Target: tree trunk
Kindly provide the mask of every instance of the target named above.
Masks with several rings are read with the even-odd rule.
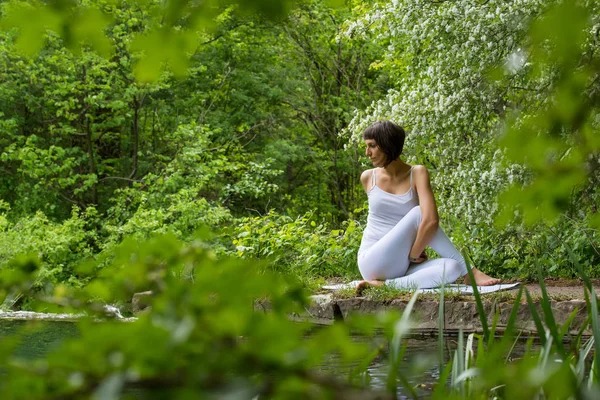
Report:
[[[94,154],[94,150],[93,146],[91,125],[89,117],[86,117],[86,142],[89,161],[89,173],[97,176],[97,172]],[[92,204],[96,205],[98,204],[97,183],[92,184]]]
[[[133,101],[134,113],[134,117],[132,125],[132,129],[131,133],[132,137],[132,170],[129,176],[129,179],[134,179],[137,173],[138,165],[138,157],[139,135],[139,118],[140,102],[136,96],[134,96]]]

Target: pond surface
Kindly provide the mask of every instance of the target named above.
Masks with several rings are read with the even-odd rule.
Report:
[[[66,339],[78,336],[75,323],[63,321],[41,321],[37,322],[0,320],[0,340],[13,335],[24,329],[25,334],[21,344],[17,347],[15,355],[27,359],[39,358],[59,346]],[[407,339],[407,349],[400,367],[400,372],[416,389],[420,397],[427,398],[439,378],[438,362],[438,338],[429,336],[415,335]],[[383,349],[384,356],[377,357],[369,365],[366,375],[358,377],[357,381],[367,383],[370,388],[381,390],[385,390],[388,368],[386,357],[387,341],[382,337],[368,338],[356,335],[352,338],[358,342],[372,343],[373,348],[379,347]],[[317,371],[346,378],[356,366],[343,361],[339,356],[329,355]],[[456,348],[456,337],[444,337],[444,361],[449,360],[453,355]],[[398,390],[398,399],[408,399],[406,390],[399,385]],[[127,392],[137,398],[146,398],[143,391],[133,390]],[[517,354],[523,352],[525,348],[524,343],[516,349]]]
[[[12,336],[20,332],[25,332],[23,339],[16,349],[15,356],[27,359],[39,358],[59,346],[65,339],[76,337],[78,333],[75,323],[64,321],[31,321],[9,320],[0,320],[0,340],[9,336]]]
[[[420,398],[427,398],[439,378],[438,357],[439,338],[418,336],[415,335],[406,339],[407,347],[399,371],[416,389]],[[385,391],[386,387],[389,368],[387,358],[388,343],[383,337],[369,338],[354,335],[353,340],[364,342],[374,342],[375,346],[382,345],[384,355],[376,357],[369,365],[366,377],[357,381],[366,383],[373,389]],[[329,356],[320,368],[320,371],[345,378],[350,375],[356,365],[343,362],[339,356]],[[456,346],[452,338],[444,338],[444,360],[448,361]],[[402,386],[398,386],[398,399],[408,399],[406,390]]]

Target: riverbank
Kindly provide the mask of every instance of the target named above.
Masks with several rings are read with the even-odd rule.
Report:
[[[292,318],[320,324],[329,324],[350,319],[353,314],[373,314],[383,311],[397,311],[401,312],[405,309],[412,294],[407,291],[392,290],[385,288],[373,288],[365,291],[362,296],[356,296],[352,290],[324,291],[311,296],[311,303],[302,314],[293,314]],[[570,327],[570,334],[577,334],[586,321],[588,314],[586,307],[583,281],[547,280],[545,284],[553,314],[557,324],[564,324],[574,314]],[[481,321],[474,296],[449,293],[444,294],[443,317],[443,332],[461,331],[466,332],[482,332]],[[501,332],[506,325],[520,288],[517,288],[481,295],[487,324],[491,327],[497,314],[496,325]],[[433,332],[439,330],[440,294],[422,293],[418,297],[413,310],[414,330],[422,333]],[[48,314],[23,311],[0,312],[0,319],[25,320],[76,320],[81,316],[74,314]],[[517,311],[516,327],[525,333],[537,330],[524,294]],[[538,282],[521,285],[530,293],[539,314],[543,313],[540,304],[542,291]],[[144,311],[151,293],[146,291],[133,297],[133,312],[137,314]],[[262,301],[255,304],[256,310],[268,312],[271,306],[268,302]],[[600,293],[600,281],[593,281],[596,293]],[[584,334],[589,335],[592,331],[585,329]]]
[[[308,320],[315,323],[328,324],[349,319],[354,314],[370,314],[393,310],[402,312],[407,305],[412,293],[375,288],[365,291],[363,296],[358,297],[350,290],[319,293],[311,296],[312,302],[305,312],[294,317],[300,320]],[[586,306],[583,281],[549,280],[545,284],[553,314],[557,324],[561,325],[568,321],[574,313],[569,332],[576,335],[589,318]],[[483,329],[474,296],[446,292],[443,308],[443,328],[445,332],[462,330],[464,332],[481,332]],[[497,315],[496,326],[501,332],[507,323],[520,287],[508,290],[481,295],[488,326],[492,326]],[[439,330],[440,294],[424,293],[419,295],[413,310],[414,329],[425,332]],[[525,333],[537,330],[524,294],[521,298],[515,323],[517,328]],[[544,314],[540,305],[543,293],[538,282],[521,285],[528,291],[535,304],[539,315]],[[267,311],[269,307],[268,303],[260,303],[257,308]],[[594,281],[595,292],[600,294],[600,282]],[[583,334],[590,335],[592,330],[586,329]]]

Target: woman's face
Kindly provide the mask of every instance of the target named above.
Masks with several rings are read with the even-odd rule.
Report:
[[[384,166],[386,159],[386,155],[379,147],[376,143],[374,139],[365,139],[366,148],[365,155],[370,159],[374,166]]]

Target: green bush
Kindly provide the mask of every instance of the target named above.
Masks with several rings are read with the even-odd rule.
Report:
[[[41,268],[37,278],[37,287],[47,282],[52,283],[65,282],[80,283],[74,274],[74,266],[83,259],[94,254],[97,239],[94,229],[90,229],[90,225],[97,219],[96,209],[92,208],[82,211],[74,207],[70,218],[60,223],[51,221],[43,212],[39,211],[34,215],[11,222],[7,218],[6,214],[0,214],[0,269],[7,268],[10,261],[21,254],[34,254],[41,262]]]
[[[332,229],[324,222],[318,222],[312,211],[296,218],[278,214],[272,211],[264,216],[240,219],[232,236],[232,243],[235,247],[235,253],[242,258],[272,258],[271,267],[277,270],[291,272],[306,277],[331,277],[336,276],[350,278],[359,276],[356,257],[362,234],[362,229],[357,221],[345,221],[340,229]]]

